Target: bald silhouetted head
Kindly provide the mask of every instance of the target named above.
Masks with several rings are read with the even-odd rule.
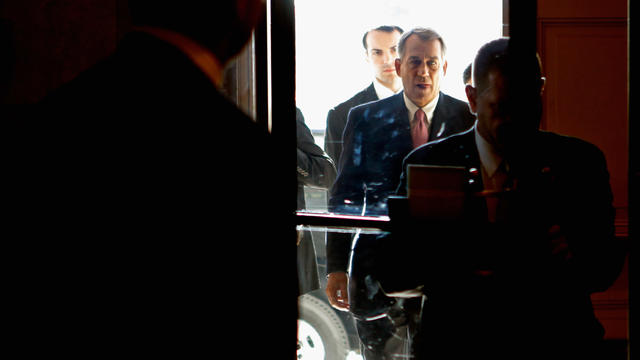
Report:
[[[262,17],[264,5],[262,0],[197,0],[172,1],[154,0],[129,0],[129,6],[133,25],[159,27],[181,33],[197,41],[211,50],[223,64],[240,52],[249,39],[254,28]]]

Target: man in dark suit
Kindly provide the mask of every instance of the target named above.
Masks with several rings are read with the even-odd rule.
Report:
[[[330,188],[336,178],[336,170],[332,160],[316,143],[300,109],[296,107],[296,118],[297,166],[297,177],[298,181],[297,200],[297,210],[306,210],[306,205],[304,189],[305,185],[317,188],[326,189]],[[300,295],[320,288],[317,268],[316,253],[310,231],[304,231],[299,237],[297,258],[298,266],[298,278]]]
[[[516,357],[530,359],[583,359],[600,358],[598,345],[603,336],[603,328],[595,317],[590,299],[590,293],[606,290],[618,276],[624,260],[624,250],[614,239],[612,196],[604,154],[596,147],[582,140],[537,130],[541,114],[541,94],[544,82],[535,54],[520,56],[510,50],[507,38],[489,42],[479,50],[473,65],[473,84],[466,87],[469,103],[478,120],[471,130],[416,149],[405,158],[398,194],[403,195],[407,192],[408,165],[463,166],[468,177],[459,190],[467,195],[463,216],[452,223],[410,221],[379,243],[377,265],[370,265],[385,291],[393,293],[421,287],[428,299],[425,304],[417,350],[419,359],[433,358],[450,353],[457,344],[465,344],[455,352],[460,357],[503,359]]]
[[[472,126],[474,120],[467,104],[440,92],[440,80],[446,74],[445,45],[441,37],[431,29],[417,28],[403,34],[399,43],[400,58],[395,60],[395,67],[403,82],[404,91],[388,98],[354,108],[350,111],[347,125],[344,132],[344,149],[339,165],[338,176],[332,190],[329,202],[331,212],[372,215],[387,215],[387,197],[395,192],[401,171],[402,160],[412,149],[423,144],[467,129]],[[357,310],[350,307],[351,291],[347,299],[347,270],[352,238],[345,234],[329,233],[327,240],[327,260],[328,282],[326,292],[332,306],[344,310],[349,309],[357,316]],[[371,339],[385,339],[391,335],[387,332],[383,335],[361,336],[367,351],[371,351],[370,358],[380,357],[385,343],[367,344]],[[379,327],[375,322],[357,320],[360,334],[366,333],[365,327]]]
[[[374,77],[372,84],[349,99],[330,110],[327,116],[327,126],[325,136],[325,150],[333,160],[338,165],[343,146],[342,135],[347,121],[347,117],[350,109],[358,105],[382,99],[397,93],[402,89],[402,83],[400,77],[396,74],[394,63],[397,56],[397,45],[400,37],[404,31],[400,27],[383,25],[366,32],[363,37],[363,44],[366,54],[366,61],[370,64]]]
[[[48,353],[80,354],[84,357],[103,353],[120,354],[127,352],[175,356],[252,357],[294,357],[295,353],[297,280],[295,235],[286,220],[293,211],[281,197],[296,190],[284,186],[277,163],[254,160],[259,153],[281,158],[271,136],[220,92],[223,67],[243,48],[262,13],[262,1],[170,2],[130,0],[133,30],[123,38],[114,54],[50,96],[39,107],[48,122],[31,124],[23,154],[27,175],[18,189],[24,209],[40,239],[58,239],[31,250],[24,282],[35,295],[27,299],[28,314],[35,319],[31,326],[42,332]],[[252,340],[253,349],[247,349],[242,333],[248,327],[260,334]],[[280,280],[274,283],[259,276],[266,271]],[[272,331],[273,323],[289,323],[280,330]],[[257,296],[273,291],[283,297]],[[267,309],[256,319],[256,308]],[[273,261],[273,253],[286,260]]]

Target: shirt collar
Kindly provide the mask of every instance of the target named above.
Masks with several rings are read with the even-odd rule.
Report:
[[[402,91],[402,87],[400,87],[398,91],[394,92],[390,89],[385,86],[376,78],[375,78],[373,82],[374,88],[379,100],[386,98],[398,93],[398,92]]]
[[[162,28],[146,26],[134,27],[134,30],[147,33],[176,47],[192,60],[191,61],[218,87],[221,87],[223,68],[219,61],[211,51],[197,42],[183,35],[173,31]]]
[[[440,93],[438,93],[434,99],[422,108],[425,113],[427,117],[427,123],[431,122],[436,106],[438,102]],[[408,110],[409,119],[410,123],[413,119],[415,114],[419,107],[412,102],[406,95],[403,91],[403,96],[405,104]]]
[[[482,136],[477,129],[477,120],[474,126],[476,144],[482,166],[485,171],[488,178],[494,177],[493,176],[503,160],[502,156],[499,155],[494,147],[485,139]]]

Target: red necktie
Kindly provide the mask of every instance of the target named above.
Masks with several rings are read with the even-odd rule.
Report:
[[[510,197],[508,193],[514,186],[514,180],[510,171],[510,166],[503,160],[491,178],[487,180],[492,183],[492,189],[499,192],[494,196],[490,196],[486,197],[489,220],[490,222],[503,221],[508,218],[510,205]]]
[[[422,109],[418,109],[415,114],[414,119],[414,123],[411,128],[411,132],[413,144],[414,148],[424,144],[428,141],[428,127],[426,121],[426,114]]]

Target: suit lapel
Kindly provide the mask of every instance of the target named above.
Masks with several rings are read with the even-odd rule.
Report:
[[[447,120],[450,116],[449,106],[448,105],[449,101],[447,96],[440,91],[438,102],[432,118],[430,121],[429,132],[429,142],[440,138],[447,133]]]
[[[377,101],[379,99],[375,90],[375,88],[373,82],[365,89],[365,102]]]
[[[404,125],[409,126],[408,116],[408,110],[404,102],[403,91],[396,94],[389,98],[394,102],[392,103],[395,110],[395,114],[396,122]]]
[[[475,139],[475,131],[473,127],[460,135],[461,142],[458,148],[460,152],[460,160],[469,173],[469,180],[474,180],[469,184],[473,186],[476,191],[482,191],[483,185],[480,159]]]
[[[398,130],[402,137],[402,143],[407,145],[407,152],[413,149],[411,135],[411,130],[410,126],[408,110],[404,101],[403,91],[391,97],[394,101],[393,106],[395,114],[394,115],[394,122]]]
[[[404,102],[403,96],[403,92],[391,96],[382,100],[376,102],[377,106],[371,110],[379,115],[373,115],[380,121],[393,126],[393,129],[403,131],[410,131],[410,125],[408,119],[408,111]]]
[[[390,97],[378,101],[376,107],[370,110],[379,113],[375,117],[378,123],[376,124],[379,140],[373,142],[384,148],[392,149],[403,157],[413,149],[412,145],[410,129],[410,124],[408,120],[408,111],[404,102],[403,93],[401,92]]]
[[[480,159],[476,143],[474,126],[462,134],[456,135],[460,140],[455,151],[458,152],[456,158],[460,166],[464,166],[467,170],[468,182],[468,189],[470,196],[467,203],[467,207],[471,214],[480,214],[481,219],[487,219],[487,205],[483,198],[474,196],[475,193],[480,193],[484,188]]]

